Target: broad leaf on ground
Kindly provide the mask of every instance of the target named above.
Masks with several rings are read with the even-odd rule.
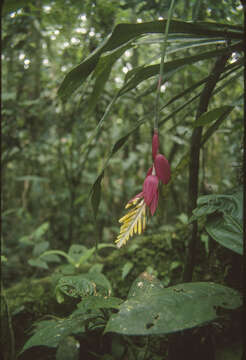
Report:
[[[121,305],[118,313],[112,315],[106,327],[105,332],[114,332],[126,335],[141,335],[168,334],[204,325],[218,318],[218,314],[217,310],[220,308],[227,309],[234,309],[242,306],[242,300],[238,292],[230,288],[210,282],[199,282],[179,284],[166,289],[161,282],[147,273],[144,273],[135,280],[129,293],[128,299]]]

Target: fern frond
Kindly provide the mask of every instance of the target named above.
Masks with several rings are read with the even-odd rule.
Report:
[[[116,246],[119,248],[124,245],[125,245],[129,238],[133,236],[134,233],[139,235],[145,230],[146,224],[146,205],[144,201],[144,199],[137,198],[132,201],[128,203],[127,202],[126,208],[133,206],[131,205],[135,205],[128,213],[119,220],[120,223],[122,223],[120,230],[120,232],[115,242],[116,242]]]

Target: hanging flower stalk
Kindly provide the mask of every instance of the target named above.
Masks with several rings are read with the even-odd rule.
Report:
[[[170,166],[167,159],[163,155],[158,153],[159,146],[158,129],[158,125],[160,114],[160,89],[163,82],[164,66],[164,62],[166,54],[169,27],[174,8],[175,0],[171,0],[171,4],[169,9],[167,23],[166,21],[164,40],[162,44],[160,71],[157,87],[156,105],[154,123],[154,133],[152,141],[152,152],[153,162],[152,166],[148,171],[144,181],[142,191],[128,202],[125,207],[126,209],[131,208],[128,213],[119,220],[121,224],[120,232],[115,242],[118,248],[126,244],[127,240],[135,234],[141,234],[145,229],[149,213],[153,216],[157,208],[159,195],[158,190],[158,186],[160,181],[165,185],[169,182],[171,174]]]
[[[145,229],[149,213],[153,216],[157,208],[159,195],[158,190],[159,181],[166,185],[169,182],[171,174],[170,166],[167,159],[163,155],[158,153],[159,143],[158,134],[155,130],[152,141],[152,152],[153,162],[152,166],[148,171],[144,181],[142,191],[128,202],[125,207],[126,209],[131,208],[127,214],[122,217],[119,221],[121,224],[120,232],[115,242],[118,248],[126,244],[127,240],[135,234],[141,234]]]

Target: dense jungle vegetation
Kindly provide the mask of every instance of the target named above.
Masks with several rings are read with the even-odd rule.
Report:
[[[51,359],[64,360],[92,359],[118,360],[239,360],[243,359],[242,312],[243,196],[243,66],[244,62],[243,3],[238,0],[83,0],[6,0],[2,8],[2,221],[1,258],[1,360]]]

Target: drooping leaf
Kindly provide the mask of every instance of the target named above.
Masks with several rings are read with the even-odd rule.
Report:
[[[126,335],[146,335],[169,334],[203,325],[208,323],[218,318],[218,309],[234,309],[242,306],[242,300],[240,294],[231,288],[210,282],[199,282],[179,284],[168,288],[164,288],[163,284],[152,276],[145,273],[134,281],[127,300],[121,305],[118,313],[111,316],[106,327],[105,332],[114,332]]]
[[[193,210],[193,215],[190,221],[198,219],[202,216],[207,216],[207,220],[205,225],[205,229],[213,239],[223,246],[241,255],[243,254],[243,193],[241,188],[231,194],[222,195],[218,194],[202,196],[198,199],[197,208]]]
[[[56,348],[60,342],[68,336],[74,334],[80,334],[84,332],[84,323],[90,319],[94,317],[94,314],[80,314],[80,316],[72,316],[65,319],[55,320],[48,320],[42,321],[37,324],[37,328],[34,334],[25,344],[21,352],[22,353],[28,349],[32,347],[39,346],[44,346],[49,347]]]
[[[190,56],[165,63],[165,67],[164,82],[172,75],[174,71],[186,65],[190,65],[191,64],[202,60],[211,59],[212,57],[216,57],[229,51],[228,50],[232,51],[238,48],[238,44],[236,44],[230,47],[225,47],[221,49],[214,50],[199,54]],[[122,95],[134,88],[138,85],[143,81],[159,74],[160,70],[160,64],[145,66],[141,66],[132,70],[127,73],[126,82],[120,90],[118,96]]]
[[[209,222],[205,225],[206,230],[213,239],[220,244],[225,247],[239,254],[239,255],[243,255],[243,238],[242,223],[237,220],[232,218],[230,221],[228,216],[226,221],[225,216],[221,216],[217,215],[212,219],[210,218]]]
[[[129,261],[125,263],[122,269],[122,274],[121,276],[123,280],[129,273],[133,267],[135,265],[130,261]]]
[[[193,126],[195,127],[207,125],[216,120],[223,115],[228,114],[234,108],[231,106],[221,106],[221,107],[213,109],[204,113],[194,122]]]
[[[157,21],[135,24],[118,24],[108,38],[89,56],[80,64],[68,73],[62,83],[58,91],[58,95],[64,100],[67,100],[79,86],[81,86],[86,79],[95,68],[100,58],[101,54],[107,51],[111,51],[129,42],[139,36],[144,34],[155,33],[164,33],[166,20]],[[177,33],[180,34],[192,34],[213,37],[217,37],[219,36],[226,40],[231,39],[243,39],[243,34],[242,29],[243,28],[224,24],[210,23],[195,23],[193,24],[180,21],[172,20],[169,29],[169,34]]]
[[[93,91],[88,101],[87,106],[87,110],[88,114],[91,113],[96,105],[98,98],[103,90],[106,82],[107,82],[113,66],[116,61],[126,50],[130,48],[130,44],[126,44],[128,45],[122,46],[111,52],[101,56],[98,62],[94,72],[94,76],[96,79],[94,86]]]

